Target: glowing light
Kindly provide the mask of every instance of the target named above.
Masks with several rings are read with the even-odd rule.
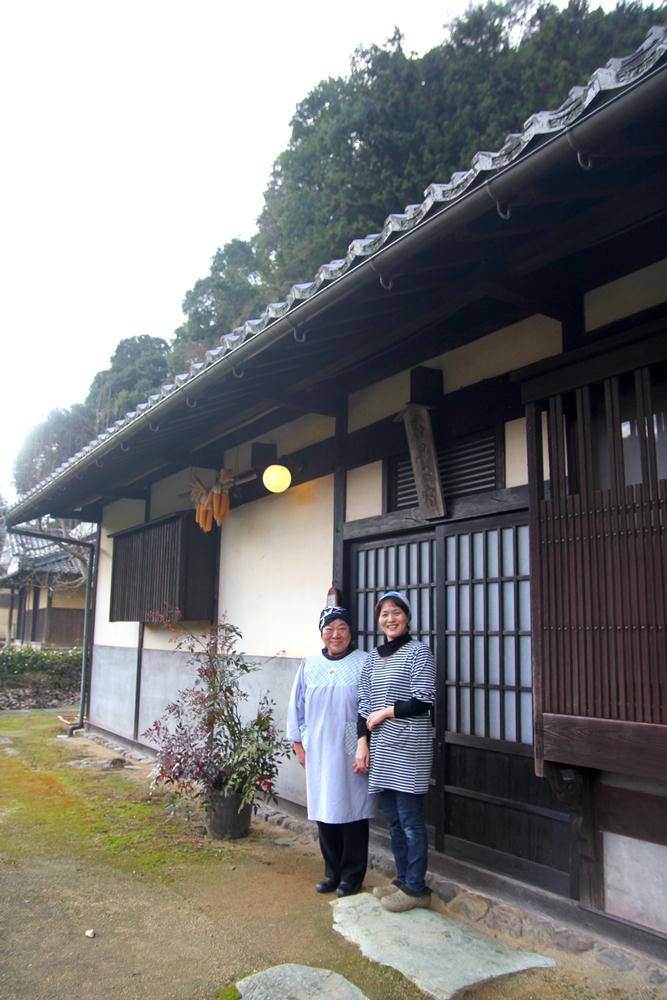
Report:
[[[289,469],[281,465],[274,464],[267,467],[264,471],[262,477],[262,481],[266,489],[273,493],[281,493],[287,490],[291,483],[291,473]]]

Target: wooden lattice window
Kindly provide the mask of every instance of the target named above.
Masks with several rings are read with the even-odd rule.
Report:
[[[447,732],[509,742],[531,744],[533,735],[532,688],[532,652],[530,618],[530,570],[528,525],[510,516],[497,523],[480,525],[478,529],[459,526],[445,535],[442,544],[444,599],[442,633],[445,641],[445,670],[447,693]]]
[[[217,533],[203,534],[195,523],[193,511],[187,511],[115,534],[114,542],[110,621],[138,621],[149,622],[176,616],[184,620],[212,622],[215,603],[215,578]]]
[[[355,598],[357,629],[357,642],[360,649],[369,650],[376,646],[381,637],[375,618],[374,609],[378,598],[388,589],[395,589],[405,594],[412,609],[411,631],[414,637],[435,648],[436,633],[435,616],[435,543],[433,537],[408,536],[397,540],[359,544],[354,550],[353,586]]]
[[[526,386],[528,427],[534,636],[536,652],[536,727],[539,758],[667,778],[667,642],[664,630],[667,589],[667,372],[664,360],[626,370],[628,350],[604,357],[604,377],[592,379],[593,365],[587,365],[578,380],[576,367],[554,375],[549,394],[540,398]],[[643,352],[660,351],[659,341]]]

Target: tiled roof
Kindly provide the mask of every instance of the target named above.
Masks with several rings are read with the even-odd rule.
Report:
[[[21,577],[25,574],[39,571],[66,575],[81,576],[81,567],[77,560],[53,543],[45,539],[26,538],[9,533],[6,538],[3,560],[6,564],[4,575],[0,579],[0,585],[8,583],[14,578]]]
[[[123,429],[128,427],[206,370],[210,369],[251,339],[258,338],[274,324],[289,315],[296,307],[351,271],[360,263],[383,249],[398,236],[410,233],[432,214],[455,203],[470,191],[484,183],[493,174],[513,165],[528,151],[535,148],[581,119],[600,97],[628,87],[648,74],[667,55],[667,26],[656,26],[649,31],[645,40],[634,53],[627,57],[610,59],[604,67],[595,71],[585,85],[572,88],[565,101],[555,110],[538,112],[529,117],[520,132],[508,135],[500,149],[494,152],[479,151],[473,158],[468,170],[454,173],[447,183],[431,183],[426,189],[421,203],[407,206],[403,212],[388,215],[381,231],[352,241],[344,258],[333,260],[320,266],[312,281],[292,285],[284,301],[270,303],[258,318],[249,320],[221,337],[219,345],[207,351],[203,362],[193,362],[187,372],[176,375],[173,380],[104,431],[20,499],[20,504],[91,454]]]

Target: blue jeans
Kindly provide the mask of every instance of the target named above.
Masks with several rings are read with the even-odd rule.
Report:
[[[382,790],[381,795],[381,803],[386,824],[388,828],[396,867],[397,879],[409,894],[422,895],[429,892],[424,881],[427,867],[428,839],[423,814],[423,806],[424,796],[392,790]]]

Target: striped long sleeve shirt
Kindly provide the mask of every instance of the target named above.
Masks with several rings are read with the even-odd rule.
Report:
[[[401,718],[388,718],[372,731],[370,746],[369,793],[389,789],[416,794],[425,794],[428,789],[432,767],[433,747],[431,719],[428,714]],[[367,656],[362,671],[359,688],[359,714],[365,719],[372,712],[412,698],[431,703],[435,701],[435,663],[429,646],[412,639],[391,655],[383,658],[375,650]]]

